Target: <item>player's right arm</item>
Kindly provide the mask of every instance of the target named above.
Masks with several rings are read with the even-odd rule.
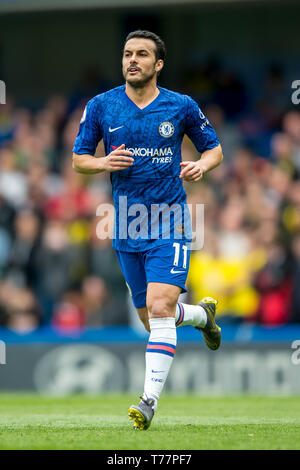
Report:
[[[125,169],[133,165],[134,159],[130,156],[132,156],[132,152],[125,150],[125,146],[123,143],[121,146],[114,150],[108,155],[104,157],[96,158],[92,155],[88,154],[79,154],[73,153],[73,167],[76,172],[85,174],[89,175],[99,173],[106,171],[111,172]]]
[[[94,158],[97,147],[103,136],[103,129],[101,117],[103,114],[101,102],[97,96],[89,101],[84,111],[80,122],[79,131],[76,138],[73,150],[73,169],[78,172],[89,175],[107,171],[111,172],[125,169],[133,165],[132,153],[125,150],[125,145],[123,144],[105,157]]]

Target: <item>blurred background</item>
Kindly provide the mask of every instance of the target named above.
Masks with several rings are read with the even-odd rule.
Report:
[[[189,204],[205,204],[205,237],[203,250],[192,252],[187,294],[181,299],[192,304],[208,295],[219,299],[218,319],[224,330],[223,356],[210,356],[191,327],[179,329],[180,346],[169,384],[170,390],[221,391],[269,391],[300,392],[299,366],[292,360],[293,342],[300,337],[300,106],[292,102],[292,82],[300,79],[300,44],[299,29],[300,5],[295,2],[210,1],[150,0],[112,0],[2,1],[0,5],[0,79],[6,83],[6,104],[0,104],[0,336],[7,345],[7,365],[0,368],[0,388],[29,388],[55,392],[98,391],[113,389],[139,388],[143,378],[143,352],[147,335],[143,332],[134,310],[110,240],[99,240],[96,235],[96,209],[101,202],[112,202],[109,178],[104,174],[88,177],[77,174],[72,168],[72,149],[85,103],[92,97],[123,83],[121,68],[122,47],[127,34],[136,29],[149,29],[162,37],[167,46],[167,59],[158,85],[192,96],[215,128],[223,148],[224,162],[198,184],[185,184]],[[182,147],[183,160],[199,159],[191,142],[185,138]],[[74,370],[69,382],[60,380],[56,368],[59,361],[63,370]],[[107,359],[100,372],[97,357]],[[133,380],[126,379],[130,373],[138,370]],[[187,380],[176,381],[178,374]]]

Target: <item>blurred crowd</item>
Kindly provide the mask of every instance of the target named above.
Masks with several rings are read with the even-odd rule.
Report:
[[[271,67],[260,95],[253,98],[239,77],[226,70],[217,70],[210,63],[191,71],[183,80],[182,90],[196,99],[215,128],[223,146],[224,162],[197,184],[185,184],[190,204],[205,204],[204,245],[202,250],[192,252],[189,277],[187,300],[195,303],[208,294],[219,299],[218,315],[221,323],[251,322],[266,325],[278,325],[300,321],[300,110],[291,106],[288,86],[280,69]],[[110,238],[102,239],[97,236],[97,208],[102,203],[111,203],[110,179],[105,173],[89,177],[76,173],[72,167],[72,150],[84,105],[100,88],[78,89],[71,98],[52,96],[37,111],[22,107],[9,98],[6,105],[0,105],[0,325],[19,332],[28,332],[47,324],[61,331],[71,331],[85,327],[126,324],[130,322],[128,292]],[[182,146],[183,160],[200,158],[191,143],[186,137]]]

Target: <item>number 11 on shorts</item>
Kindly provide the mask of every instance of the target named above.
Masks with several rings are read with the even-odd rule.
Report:
[[[174,241],[173,246],[175,248],[175,252],[173,265],[178,267],[180,252],[181,245],[182,246],[183,254],[183,263],[182,268],[186,269],[187,265],[187,247],[186,245],[182,245],[179,243]]]

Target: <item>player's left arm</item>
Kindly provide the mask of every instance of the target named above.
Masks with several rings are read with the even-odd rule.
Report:
[[[181,171],[179,177],[186,181],[193,182],[199,181],[203,176],[207,172],[218,166],[223,159],[223,154],[221,146],[214,129],[200,109],[197,103],[190,97],[186,96],[186,110],[185,131],[186,135],[190,138],[201,155],[200,159],[196,161],[187,161],[181,162]]]
[[[181,171],[179,177],[189,182],[196,182],[200,180],[206,172],[210,171],[216,167],[222,162],[223,158],[223,154],[222,149],[219,143],[215,148],[207,150],[202,153],[201,159],[194,161],[185,161],[180,163],[181,167]]]

